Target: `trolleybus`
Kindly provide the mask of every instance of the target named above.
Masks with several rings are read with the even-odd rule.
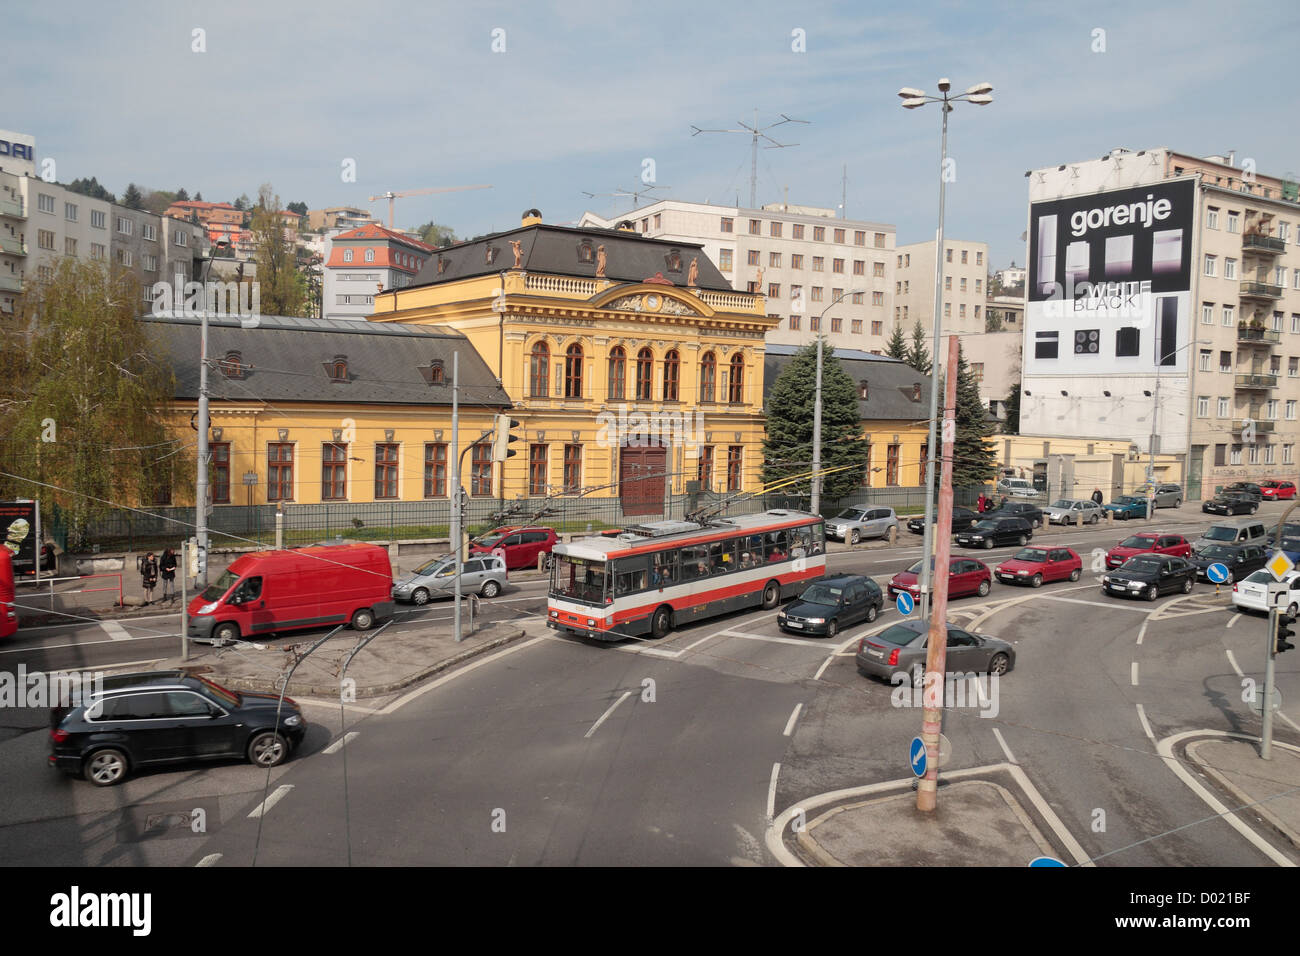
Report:
[[[692,521],[660,521],[629,527],[616,537],[587,537],[554,546],[548,605],[548,627],[599,640],[614,641],[645,635],[660,639],[676,626],[749,607],[773,608],[825,574],[824,522],[820,517],[796,511],[770,510],[764,513],[712,519],[702,524]]]

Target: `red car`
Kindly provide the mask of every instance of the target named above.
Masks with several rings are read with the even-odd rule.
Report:
[[[1297,492],[1296,485],[1289,481],[1267,480],[1259,483],[1262,497],[1267,500],[1286,500],[1295,499]]]
[[[541,527],[501,527],[477,539],[471,544],[470,551],[474,554],[498,554],[505,559],[507,570],[537,567],[539,554],[550,555],[554,546],[558,543],[558,537],[553,529]]]
[[[975,594],[982,596],[989,594],[992,582],[992,572],[983,562],[974,559],[962,557],[950,557],[949,598]],[[896,574],[888,584],[887,590],[890,598],[896,598],[898,593],[904,591],[916,598],[919,594],[919,576],[922,566],[918,560],[906,570]]]
[[[996,567],[996,577],[1002,583],[1028,584],[1036,588],[1047,582],[1063,580],[1079,581],[1082,571],[1081,557],[1070,548],[1027,547]]]
[[[1108,569],[1119,567],[1130,558],[1138,554],[1151,553],[1188,557],[1192,554],[1192,546],[1182,535],[1162,532],[1146,532],[1130,536],[1106,553],[1106,565]]]

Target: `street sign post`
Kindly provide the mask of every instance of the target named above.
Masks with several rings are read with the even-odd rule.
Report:
[[[924,741],[918,736],[913,739],[909,748],[909,763],[915,776],[921,779],[925,775],[927,768],[927,755]]]
[[[1215,562],[1207,568],[1207,577],[1210,582],[1218,585],[1226,582],[1228,577],[1228,568],[1224,564]]]

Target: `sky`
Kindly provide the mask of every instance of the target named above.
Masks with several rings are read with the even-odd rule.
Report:
[[[748,204],[751,149],[749,134],[692,134],[692,128],[738,128],[738,121],[768,126],[785,116],[806,121],[769,130],[786,149],[759,149],[757,200],[838,208],[846,168],[848,218],[894,224],[899,244],[932,239],[937,225],[941,114],[938,106],[903,110],[896,92],[906,85],[934,93],[942,76],[958,91],[985,81],[994,87],[992,105],[959,104],[950,115],[948,151],[955,162],[946,200],[946,235],[989,244],[991,265],[1024,264],[1028,169],[1100,157],[1117,146],[1251,157],[1262,174],[1300,173],[1300,144],[1287,98],[1269,91],[1289,88],[1300,5],[1266,0],[1238,8],[1217,3],[960,4],[591,2],[584,0],[521,3],[265,2],[179,0],[108,5],[77,2],[12,6],[4,14],[1,128],[35,135],[37,161],[54,158],[59,182],[92,176],[120,197],[128,182],[230,201],[269,182],[284,203],[369,208],[386,219],[388,203],[367,201],[382,192],[488,183],[494,188],[397,199],[397,226],[436,220],[464,237],[518,226],[521,211],[536,206],[548,223],[575,223],[586,209],[606,217],[632,209],[632,200],[607,194],[636,189],[651,172],[657,198]]]

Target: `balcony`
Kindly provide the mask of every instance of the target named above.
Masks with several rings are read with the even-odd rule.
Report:
[[[1283,254],[1286,250],[1286,244],[1284,240],[1271,236],[1255,234],[1248,234],[1243,237],[1243,251],[1270,254]]]
[[[1251,344],[1269,346],[1281,344],[1281,332],[1268,329],[1261,326],[1253,326],[1243,323],[1238,323],[1237,338],[1238,344]]]
[[[1278,375],[1269,373],[1248,373],[1235,375],[1235,389],[1272,389],[1278,386]]]
[[[0,236],[0,252],[16,256],[26,256],[28,253],[26,244],[18,239]]]
[[[23,293],[23,284],[21,278],[0,275],[0,292]]]
[[[1252,281],[1244,281],[1240,283],[1239,293],[1242,298],[1249,298],[1274,300],[1282,298],[1283,293],[1282,286],[1264,282]]]
[[[1248,423],[1252,425],[1256,434],[1265,434],[1274,432],[1276,423],[1268,420],[1259,420],[1255,418],[1249,418],[1245,419],[1234,419],[1232,423],[1232,433],[1241,433]]]
[[[0,199],[0,216],[7,216],[15,218],[26,219],[23,205],[21,200],[12,200]]]

